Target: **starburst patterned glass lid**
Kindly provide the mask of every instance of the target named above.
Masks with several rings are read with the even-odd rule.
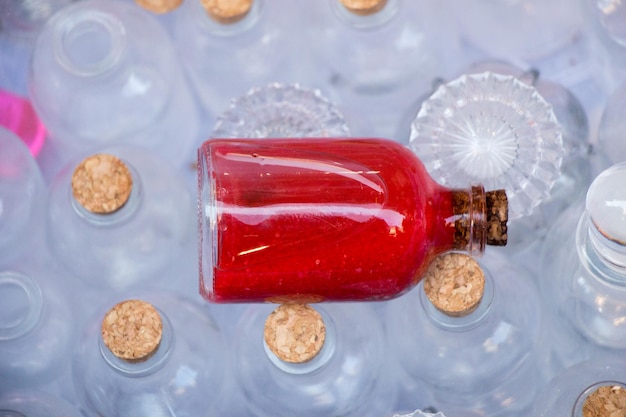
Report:
[[[433,95],[424,102],[411,126],[410,147],[424,163],[433,178],[440,183],[451,188],[465,188],[472,184],[481,183],[487,189],[505,189],[509,200],[510,220],[530,214],[534,208],[549,197],[551,188],[560,175],[560,166],[564,154],[561,130],[551,107],[534,88],[511,76],[486,72],[478,74],[466,75],[440,86]]]
[[[288,85],[273,83],[263,87],[251,89],[248,93],[233,100],[229,108],[222,115],[218,117],[212,137],[221,138],[286,138],[309,137],[348,137],[350,133],[343,116],[331,102],[322,96],[319,90],[304,88],[296,84]]]

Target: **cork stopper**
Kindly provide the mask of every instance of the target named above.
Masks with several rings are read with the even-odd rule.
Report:
[[[506,246],[508,238],[507,222],[508,220],[508,199],[505,190],[497,190],[493,191],[488,191],[485,193],[486,201],[486,213],[487,221],[486,244],[494,246]]]
[[[282,361],[293,363],[302,363],[310,361],[319,353],[325,341],[326,329],[321,315],[313,308],[306,304],[290,303],[280,305],[266,318],[264,333],[265,342],[272,352]]]
[[[246,16],[252,7],[253,0],[200,0],[208,15],[214,20],[223,24],[230,24],[238,22]]]
[[[75,200],[89,212],[100,214],[110,214],[121,208],[127,201],[132,190],[133,180],[130,172],[125,163],[115,156],[107,154],[96,154],[85,159],[75,168],[71,181],[72,191]]]
[[[117,357],[128,362],[143,362],[156,352],[160,344],[163,330],[162,322],[159,313],[151,304],[140,300],[128,300],[119,303],[107,312],[102,322],[101,332],[104,343],[111,352]]]
[[[583,407],[583,417],[622,417],[626,416],[626,389],[621,386],[601,386],[589,395],[585,400]]]
[[[172,11],[181,5],[183,0],[135,0],[135,3],[141,7],[151,12],[158,14],[162,14],[167,13]]]
[[[441,312],[452,317],[463,317],[474,311],[480,303],[484,292],[485,280],[484,273],[476,261],[470,256],[460,253],[447,253],[436,258],[431,264],[424,278],[424,291],[431,302]]]
[[[388,0],[340,0],[343,6],[349,11],[357,15],[364,16],[370,15],[378,12],[384,8]]]

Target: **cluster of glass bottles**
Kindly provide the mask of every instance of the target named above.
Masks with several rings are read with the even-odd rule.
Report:
[[[160,16],[129,0],[37,1],[0,4],[0,416],[100,415],[363,416],[577,416],[596,387],[626,388],[624,309],[626,305],[625,194],[619,189],[626,179],[623,110],[624,27],[618,20],[622,9],[588,1],[567,9],[535,0],[477,2],[472,10],[431,1],[386,0],[368,3],[334,0],[308,4],[254,0],[231,16],[210,1],[161,2],[176,8]],[[476,254],[487,279],[479,308],[465,317],[450,317],[434,308],[417,276],[402,282],[392,280],[406,266],[402,224],[376,199],[396,197],[410,187],[402,181],[407,171],[447,190],[505,190],[509,201],[508,246],[484,250],[484,241],[419,249],[432,254],[454,248]],[[327,337],[319,354],[309,362],[291,365],[270,352],[263,340],[263,323],[274,307],[257,301],[343,301],[311,304],[325,320]],[[162,338],[154,354],[141,362],[120,360],[102,341],[103,316],[118,302],[136,299],[151,303],[163,321]],[[91,212],[75,196],[73,178],[78,166],[91,155],[112,155],[126,166],[133,185],[126,202],[111,213]],[[227,245],[214,252],[216,232],[241,225],[222,220],[231,215],[256,234],[271,215],[236,210],[281,205],[281,217],[295,216],[293,200],[311,206],[318,193],[327,199],[311,215],[326,234],[285,241],[291,223],[284,221],[271,244],[257,240],[247,246]],[[215,184],[234,196],[249,179],[242,171],[290,180],[308,178],[288,189],[307,198],[276,202],[262,195],[263,181],[244,189],[249,205],[234,207],[226,197],[214,198]],[[324,280],[323,290],[305,281],[337,270],[326,266],[345,254],[341,280]],[[385,244],[377,233],[352,228],[372,219],[385,223]],[[238,274],[239,262],[265,279],[242,281]],[[287,272],[301,275],[292,287],[264,285],[285,279]],[[377,198],[340,200],[341,194],[355,196],[355,184]],[[363,265],[379,278],[361,282],[362,273],[347,273]],[[239,162],[230,181],[211,182],[211,175],[230,175],[231,161]],[[198,274],[205,274],[200,290],[205,298],[239,304],[206,303],[198,292]],[[374,161],[387,159],[387,168],[372,174]],[[292,263],[298,244],[310,255]],[[335,244],[345,229],[354,239]],[[510,34],[494,37],[489,29],[497,27]],[[199,272],[197,217],[201,219]],[[247,153],[263,163],[241,162]],[[588,24],[581,17],[587,12],[596,19]],[[198,187],[199,213],[193,196]]]

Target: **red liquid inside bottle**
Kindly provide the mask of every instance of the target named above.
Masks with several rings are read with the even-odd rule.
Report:
[[[305,302],[389,299],[398,296],[417,284],[433,258],[442,252],[457,249],[481,253],[485,243],[502,244],[506,242],[506,219],[489,214],[489,197],[480,186],[467,190],[450,190],[433,181],[418,158],[406,147],[388,140],[344,138],[314,139],[218,139],[206,141],[199,150],[200,222],[200,291],[205,298],[213,302],[296,301]],[[502,202],[504,193],[500,191],[490,196]],[[495,239],[488,236],[493,228],[501,228]]]

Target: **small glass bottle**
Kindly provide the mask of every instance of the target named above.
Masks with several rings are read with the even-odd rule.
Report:
[[[433,181],[418,158],[407,148],[391,140],[354,138],[293,138],[289,139],[215,139],[205,142],[199,151],[200,288],[203,297],[216,302],[245,302],[292,298],[308,301],[353,300],[380,300],[392,298],[407,291],[418,282],[433,257],[442,252],[455,249],[481,254],[486,244],[505,246],[507,238],[507,196],[502,190],[486,192],[480,184],[464,190],[445,188]]]
[[[591,417],[595,416],[604,417],[618,417],[626,415],[626,362],[619,360],[608,361],[600,358],[579,363],[567,369],[552,379],[543,389],[536,402],[532,417]]]
[[[254,415],[266,417],[309,416],[322,416],[335,417],[348,415],[371,416],[380,416],[392,407],[395,398],[396,386],[391,380],[386,364],[386,344],[380,320],[367,304],[336,303],[311,306],[304,304],[284,304],[278,307],[267,305],[252,305],[243,315],[238,325],[234,342],[238,382],[248,402],[250,410]]]
[[[441,20],[444,14],[438,15],[436,6],[408,0],[381,0],[364,2],[351,0],[327,0],[308,3],[305,9],[312,22],[306,26],[318,79],[312,82],[329,93],[329,97],[340,107],[356,135],[372,135],[392,138],[398,122],[398,117],[415,97],[416,92],[424,91],[430,86],[431,80],[443,72],[443,53],[454,54],[456,37],[448,35],[454,31],[437,31],[437,24],[445,25]]]
[[[296,52],[294,48],[299,32],[293,22],[297,15],[292,2],[284,1],[251,0],[241,1],[226,0],[221,2],[203,0],[189,0],[184,3],[176,17],[174,30],[177,47],[185,68],[206,111],[211,115],[219,114],[227,108],[231,99],[245,94],[250,88],[276,81],[283,82],[300,82],[299,60],[294,58]]]
[[[216,413],[224,394],[222,387],[227,376],[225,372],[225,350],[220,332],[204,308],[185,298],[169,293],[143,295],[142,300],[130,299],[117,303],[105,314],[99,315],[95,321],[86,327],[82,340],[75,352],[73,366],[74,382],[82,405],[92,412],[104,417],[128,416],[141,417],[152,417],[156,415],[180,416],[221,415]]]
[[[447,415],[517,416],[528,415],[542,382],[548,379],[543,373],[543,346],[547,341],[545,329],[542,325],[542,308],[537,290],[528,272],[516,266],[505,258],[491,252],[480,265],[466,254],[451,253],[440,256],[432,262],[427,274],[415,291],[391,302],[387,312],[388,336],[395,357],[408,377],[423,381],[433,396],[433,406]]]
[[[346,137],[351,135],[343,117],[334,104],[321,95],[319,90],[309,89],[302,87],[297,84],[290,85],[277,83],[272,83],[260,88],[253,88],[244,95],[233,100],[229,108],[218,117],[215,127],[211,135],[212,138],[264,138],[295,137]]]
[[[626,162],[612,166],[600,174],[592,183],[587,192],[584,210],[572,211],[565,219],[566,223],[557,223],[544,242],[540,277],[541,291],[546,304],[552,305],[556,313],[576,329],[589,343],[606,348],[620,350],[626,349],[626,336],[623,312],[626,307],[626,238],[623,213],[626,206],[626,195],[623,184],[626,179]]]
[[[74,318],[67,299],[55,283],[57,276],[47,276],[43,265],[36,269],[32,267],[0,271],[0,393],[13,389],[41,386],[56,380],[70,365],[68,352],[72,349]]]
[[[70,164],[58,174],[51,185],[47,219],[49,248],[60,261],[82,281],[87,282],[92,288],[107,289],[119,291],[150,281],[152,285],[179,286],[183,284],[174,279],[162,280],[154,275],[178,259],[186,242],[193,240],[194,203],[191,193],[181,177],[167,164],[144,149],[126,146],[102,150],[99,154],[91,155],[80,162]]]
[[[41,235],[44,215],[44,202],[45,187],[42,175],[36,162],[26,146],[16,135],[0,126],[0,266],[4,266],[19,257],[27,254],[28,250]]]
[[[122,144],[138,145],[152,150],[176,166],[193,160],[193,149],[197,140],[199,119],[196,107],[180,66],[173,44],[164,30],[148,13],[136,6],[113,0],[89,0],[77,2],[56,13],[41,30],[32,58],[29,85],[30,95],[35,108],[49,131],[51,143],[60,149],[60,166],[80,153],[90,152],[97,148]]]
[[[534,227],[529,227],[528,216],[535,213],[537,218],[545,214],[534,209],[550,198],[552,189],[561,176],[561,168],[564,152],[562,132],[552,108],[534,87],[512,76],[487,71],[478,74],[469,73],[442,85],[423,103],[411,126],[410,146],[420,157],[435,180],[444,185],[452,187],[465,187],[473,183],[479,182],[490,188],[504,188],[509,198],[512,241],[515,245],[530,241],[543,233],[543,221],[534,218]]]
[[[18,390],[14,391],[0,393],[0,417],[81,417],[82,415],[78,409],[63,399],[42,391],[26,390]]]

